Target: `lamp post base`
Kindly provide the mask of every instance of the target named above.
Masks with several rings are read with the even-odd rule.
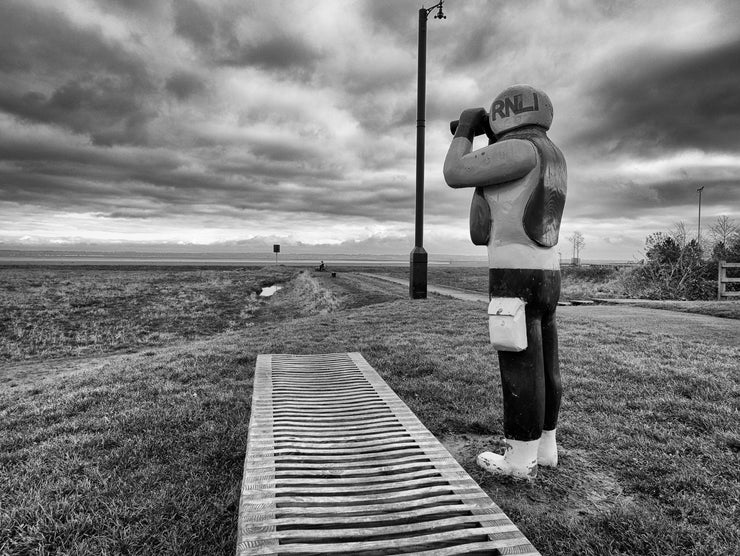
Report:
[[[410,269],[409,292],[412,299],[427,299],[427,277],[428,255],[422,246],[415,246],[410,255]]]

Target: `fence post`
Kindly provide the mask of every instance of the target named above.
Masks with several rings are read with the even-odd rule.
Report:
[[[728,277],[728,269],[736,269],[735,272],[740,271],[740,262],[734,262],[720,261],[718,271],[718,300],[727,300],[735,298],[740,299],[740,289],[735,288],[731,289],[728,289],[728,284],[740,284],[740,276],[736,276]]]

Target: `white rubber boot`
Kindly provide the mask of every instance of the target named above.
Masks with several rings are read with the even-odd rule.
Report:
[[[500,455],[489,452],[484,452],[478,455],[477,462],[480,467],[493,474],[529,480],[535,479],[537,472],[537,453],[539,440],[529,441],[521,441],[506,439],[506,448],[504,454]]]
[[[558,463],[558,457],[556,439],[556,429],[551,430],[543,430],[539,443],[537,455],[537,461],[538,465],[555,468]]]

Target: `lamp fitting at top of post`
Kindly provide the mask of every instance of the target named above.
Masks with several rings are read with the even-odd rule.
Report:
[[[438,10],[434,17],[436,19],[446,19],[446,15],[444,15],[443,10],[443,1],[440,1],[439,3],[432,7],[428,9],[427,10],[427,14],[428,14],[435,9],[437,9]]]

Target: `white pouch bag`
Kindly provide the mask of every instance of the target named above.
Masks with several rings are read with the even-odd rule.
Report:
[[[528,345],[527,340],[525,310],[525,302],[520,298],[493,297],[490,301],[488,308],[489,320],[490,341],[496,350],[503,351],[519,352],[525,350]]]

